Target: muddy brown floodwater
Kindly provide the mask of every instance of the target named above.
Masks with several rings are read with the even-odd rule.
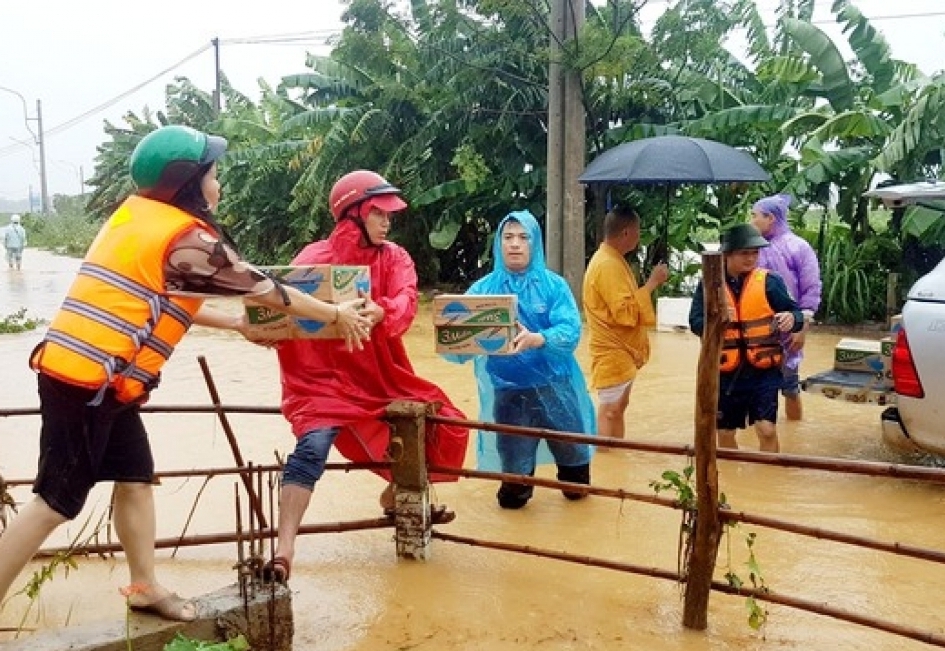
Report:
[[[576,649],[652,649],[689,651],[743,649],[927,650],[926,644],[777,605],[768,605],[769,621],[761,633],[748,628],[744,599],[712,593],[706,632],[683,629],[681,590],[668,581],[435,540],[428,562],[397,561],[390,529],[302,537],[292,574],[297,649],[318,651]],[[945,570],[939,565],[744,525],[721,548],[718,577],[730,568],[747,581],[745,533],[758,533],[754,547],[764,580],[774,591],[942,634],[945,621],[937,598],[945,592]],[[525,510],[508,512],[497,508],[494,484],[470,479],[435,487],[435,498],[457,510],[458,518],[442,530],[464,536],[521,544],[669,570],[676,568],[679,513],[655,506],[596,497],[569,503],[557,492],[540,488]],[[720,462],[720,487],[734,509],[889,542],[942,550],[945,487],[911,481]],[[210,404],[209,393],[196,359],[205,356],[225,405],[278,405],[279,385],[275,354],[230,335],[194,328],[176,352],[152,401],[153,405]],[[627,418],[628,437],[639,441],[691,444],[698,340],[687,332],[653,332],[653,357],[635,385]],[[806,395],[804,422],[779,424],[783,452],[898,463],[913,461],[881,444],[878,406],[849,404]],[[123,559],[82,559],[78,569],[45,585],[25,625],[40,629],[124,616],[124,605],[118,589],[127,582]],[[167,480],[157,491],[159,537],[190,533],[230,532],[235,525],[234,480]],[[163,470],[233,465],[227,440],[215,416],[147,415],[158,467]],[[76,269],[76,261],[28,249],[22,274],[0,274],[0,317],[26,306],[32,315],[51,317]],[[234,582],[235,545],[222,544],[160,553],[160,575],[167,585],[187,596],[206,593]],[[370,474],[329,472],[318,486],[306,523],[376,517],[380,480]],[[478,414],[471,367],[451,365],[434,354],[429,312],[423,308],[406,340],[418,373],[439,383],[471,418]],[[594,484],[646,493],[664,470],[682,470],[684,458],[631,452],[596,454],[591,471]],[[25,363],[40,334],[0,335],[0,408],[36,406],[35,382]],[[291,451],[294,439],[279,416],[230,415],[245,460],[266,464]],[[37,456],[38,418],[0,418],[0,474],[11,479],[33,476]],[[61,528],[50,542],[63,543],[78,536],[84,522],[98,520],[108,503],[108,486],[97,488],[80,520]],[[802,372],[828,369],[838,335],[811,334]],[[0,614],[0,627],[17,626],[27,601],[16,596]],[[752,435],[740,435],[744,447],[756,447]],[[27,487],[13,492],[19,502],[29,498]],[[583,345],[579,359],[588,367]]]

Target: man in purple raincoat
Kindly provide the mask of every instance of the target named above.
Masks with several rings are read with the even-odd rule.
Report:
[[[792,200],[790,195],[782,194],[762,198],[753,205],[751,222],[771,245],[760,250],[758,266],[778,273],[783,279],[791,295],[795,299],[804,315],[804,329],[795,333],[786,333],[782,340],[784,353],[782,394],[785,398],[785,412],[788,420],[800,420],[802,416],[802,407],[800,395],[799,370],[806,333],[814,314],[820,306],[822,285],[819,264],[816,254],[808,242],[792,232],[787,220],[788,210]]]

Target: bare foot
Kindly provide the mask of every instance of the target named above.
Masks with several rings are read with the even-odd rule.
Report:
[[[197,606],[193,601],[185,599],[176,594],[171,592],[164,588],[153,590],[137,591],[127,597],[128,607],[133,611],[155,615],[170,621],[190,622],[197,618]]]

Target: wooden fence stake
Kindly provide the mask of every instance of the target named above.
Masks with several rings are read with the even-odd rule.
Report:
[[[719,366],[722,336],[728,318],[725,294],[722,256],[718,253],[705,253],[702,257],[705,322],[697,373],[695,428],[695,448],[697,511],[693,536],[690,547],[684,602],[683,624],[688,629],[705,630],[707,626],[708,600],[711,589],[721,532],[718,510],[719,487],[716,460],[716,414],[718,406]]]

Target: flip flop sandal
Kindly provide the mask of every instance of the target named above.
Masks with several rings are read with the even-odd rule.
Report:
[[[291,571],[291,564],[285,557],[277,556],[264,564],[257,574],[257,578],[266,583],[273,583],[286,584],[289,579]]]
[[[448,508],[445,504],[440,505],[431,505],[430,510],[430,515],[431,523],[436,524],[445,524],[453,521],[456,517],[456,513]]]
[[[154,615],[170,621],[188,622],[193,621],[197,618],[197,611],[196,604],[190,600],[184,599],[175,593],[171,593],[163,598],[150,604],[142,605],[129,604],[129,608],[133,611],[146,614]],[[185,614],[185,610],[189,604],[194,606],[194,613],[192,617]]]

